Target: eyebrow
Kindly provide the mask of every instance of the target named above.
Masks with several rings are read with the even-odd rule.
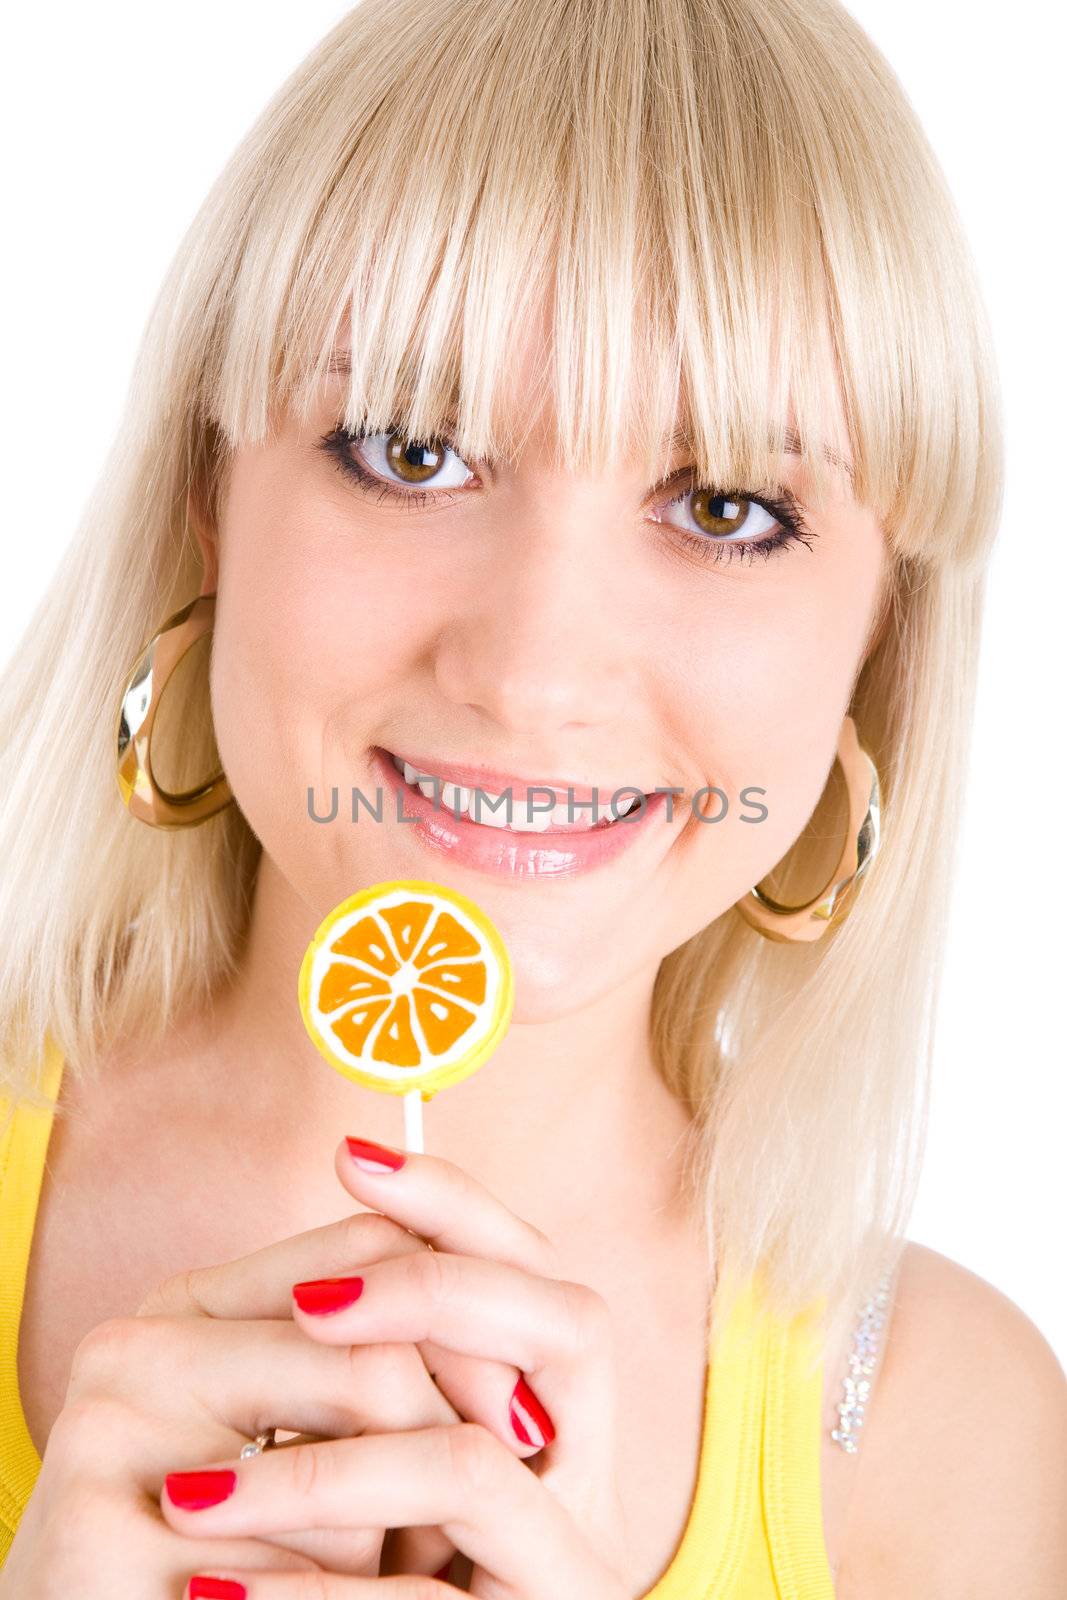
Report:
[[[823,444],[820,453],[827,462],[847,475],[851,483],[855,484],[855,472],[852,464],[830,446]],[[785,430],[785,452],[800,456],[805,454],[802,440],[796,430],[790,427]]]
[[[831,465],[844,472],[853,484],[856,480],[853,465],[829,446],[824,444],[821,449],[822,457]],[[793,427],[787,427],[784,431],[784,453],[802,457],[807,453],[799,433]],[[684,430],[677,430],[672,433],[667,441],[666,448],[668,454],[672,454],[676,449],[684,447],[692,450],[692,441],[690,435]]]
[[[847,475],[851,483],[855,483],[855,473],[852,464],[829,446],[823,444],[821,453],[827,462]],[[349,350],[331,353],[327,366],[327,373],[349,377],[351,371],[351,358]],[[806,454],[803,442],[798,432],[793,427],[786,427],[784,434],[784,452],[799,457]],[[666,451],[669,456],[681,447],[692,449],[692,438],[683,428],[671,433],[666,443]]]

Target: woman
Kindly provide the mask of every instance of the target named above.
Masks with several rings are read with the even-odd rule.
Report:
[[[1062,1372],[1034,1324],[989,1284],[902,1236],[914,1187],[957,802],[964,778],[985,567],[998,516],[1001,446],[988,336],[964,244],[935,162],[891,72],[846,12],[821,0],[586,0],[581,4],[364,0],[298,68],[234,155],[191,229],[151,317],[119,438],[91,511],[4,682],[5,1367],[1,1383],[2,1598],[126,1593],[257,1599],[473,1594],[519,1600],[1051,1595],[1064,1571]],[[517,977],[512,1027],[489,1063],[427,1108],[428,1154],[398,1152],[397,1105],[323,1069],[296,1007],[296,972],[315,927],[354,889],[397,878],[432,879],[472,897],[503,933]],[[457,793],[510,789],[518,810],[507,827],[455,814]],[[593,829],[581,802],[625,788],[637,811]],[[538,830],[526,786],[546,785],[577,811]],[[347,805],[351,790],[388,797],[380,824]]]

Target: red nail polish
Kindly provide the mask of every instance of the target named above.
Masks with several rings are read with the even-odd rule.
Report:
[[[338,1311],[354,1303],[361,1295],[364,1284],[363,1277],[356,1276],[331,1278],[301,1282],[292,1286],[292,1294],[300,1309],[311,1314],[326,1314]]]
[[[233,1469],[219,1469],[170,1473],[166,1477],[165,1482],[168,1495],[176,1507],[186,1510],[203,1509],[219,1503],[230,1496],[236,1487],[237,1475]]]
[[[346,1142],[350,1155],[355,1163],[362,1170],[372,1174],[386,1174],[402,1167],[405,1162],[405,1155],[389,1147],[351,1136],[346,1136]]]
[[[204,1575],[195,1575],[189,1580],[189,1600],[246,1600],[247,1594],[246,1586],[240,1581]]]
[[[512,1393],[509,1409],[509,1416],[514,1432],[521,1443],[540,1448],[552,1442],[556,1435],[554,1426],[549,1415],[521,1374]]]

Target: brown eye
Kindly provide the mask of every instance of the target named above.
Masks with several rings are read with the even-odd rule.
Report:
[[[747,521],[752,502],[744,500],[732,500],[723,495],[704,489],[697,489],[690,494],[690,506],[692,517],[701,531],[710,535],[725,537],[739,532]]]
[[[458,454],[442,438],[424,441],[415,438],[398,425],[377,432],[351,431],[339,425],[319,441],[321,448],[332,457],[345,475],[355,479],[360,489],[381,501],[388,500],[410,508],[448,501],[450,491],[471,487],[478,479]]]
[[[703,542],[708,549],[720,545],[731,549],[756,548],[769,553],[777,531],[801,528],[799,518],[781,502],[748,497],[736,492],[724,493],[708,487],[694,486],[669,500],[651,519],[673,527]],[[680,513],[683,520],[675,520],[673,513]]]
[[[386,463],[401,481],[414,484],[423,483],[440,471],[446,451],[432,443],[425,443],[409,439],[401,433],[395,432],[387,436],[385,447]]]

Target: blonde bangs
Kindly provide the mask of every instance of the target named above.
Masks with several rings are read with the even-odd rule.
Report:
[[[234,447],[264,438],[275,407],[309,411],[351,331],[344,425],[449,439],[468,460],[515,460],[536,411],[515,415],[509,376],[530,333],[544,328],[548,353],[538,392],[549,404],[559,465],[581,473],[628,456],[657,480],[679,435],[705,484],[757,490],[780,487],[785,449],[801,454],[817,501],[827,488],[828,456],[851,463],[855,497],[879,512],[892,552],[923,562],[982,561],[996,522],[998,461],[989,459],[996,384],[985,364],[983,316],[948,194],[894,77],[849,16],[836,6],[561,0],[531,29],[525,7],[444,0],[427,29],[420,0],[366,0],[339,23],[268,107],[205,209],[234,220],[219,232],[214,362],[203,370],[202,406]]]

